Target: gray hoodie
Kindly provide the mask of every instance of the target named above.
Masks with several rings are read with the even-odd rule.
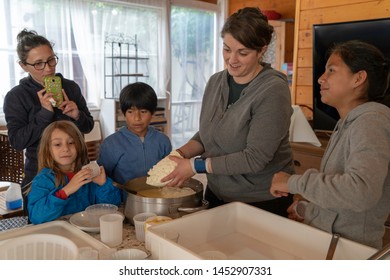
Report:
[[[343,237],[374,247],[380,248],[382,244],[382,239],[385,229],[384,224],[390,211],[390,120],[390,108],[376,102],[368,102],[357,107],[350,112],[345,119],[338,122],[330,140],[321,163],[320,172],[310,168],[302,176],[296,175],[291,176],[288,182],[288,188],[291,193],[299,193],[311,202],[306,207],[304,223],[314,226],[330,233],[338,233]]]
[[[283,171],[293,174],[292,153],[289,141],[289,129],[292,110],[290,93],[286,77],[281,73],[272,69],[269,65],[265,64],[263,69],[242,92],[240,98],[227,109],[229,93],[228,78],[227,70],[214,74],[209,80],[205,90],[200,118],[200,129],[193,139],[203,144],[205,151],[202,157],[210,158],[213,174],[207,174],[208,186],[217,197],[225,201],[259,202],[274,199],[269,190],[274,172]]]

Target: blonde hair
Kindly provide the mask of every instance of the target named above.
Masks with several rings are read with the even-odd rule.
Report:
[[[74,170],[75,173],[79,171],[81,167],[89,162],[88,157],[86,144],[84,138],[82,134],[75,124],[69,121],[61,120],[52,123],[46,127],[42,135],[38,151],[38,173],[44,168],[48,168],[54,171],[55,177],[55,187],[65,184],[65,178],[66,174],[61,171],[57,163],[55,162],[51,153],[51,137],[54,130],[58,129],[69,135],[74,141],[75,146],[77,154]]]

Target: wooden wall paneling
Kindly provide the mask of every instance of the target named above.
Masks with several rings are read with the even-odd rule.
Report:
[[[298,46],[298,48],[296,49],[305,48],[312,48],[312,39],[313,41],[312,34],[312,29],[308,29],[310,30],[299,30],[298,33],[298,38],[300,38],[298,42],[297,40]]]
[[[312,68],[305,68],[301,67],[297,69],[296,76],[297,80],[296,81],[297,85],[301,85],[312,86]]]
[[[258,7],[262,10],[274,10],[281,14],[283,19],[290,19],[294,18],[295,14],[295,0],[280,0],[276,1],[262,0],[229,0],[229,15],[237,11],[241,8],[246,7]]]
[[[274,48],[275,59],[274,64],[271,65],[276,69],[280,71],[283,61],[285,61],[285,39],[286,29],[285,31],[286,26],[285,22],[270,20],[268,23],[274,27],[275,40],[274,43]]]
[[[326,23],[344,22],[349,21],[355,21],[365,19],[370,19],[390,17],[390,1],[376,1],[375,4],[372,2],[361,3],[353,5],[353,7],[350,5],[339,6],[308,10],[301,11],[301,19],[299,25],[299,29],[312,29],[313,24]]]
[[[295,18],[294,23],[295,21],[294,28],[294,43],[293,64],[292,84],[291,89],[291,98],[292,104],[296,104],[296,100],[295,91],[297,79],[296,76],[297,69],[297,65],[298,51],[297,53],[299,42],[298,37],[299,39],[299,33],[300,29],[299,28],[301,4],[300,0],[296,0],[295,14]]]
[[[277,48],[275,58],[275,69],[280,70],[283,63],[287,62],[292,63],[293,61],[293,47],[294,33],[293,35],[294,29],[294,23],[290,22],[286,22],[277,20],[270,20],[268,23],[274,27],[274,32],[276,36],[275,43],[275,47]]]
[[[377,3],[379,1],[375,0],[368,1],[358,0],[325,0],[327,1],[321,0],[301,0],[301,11],[328,7],[334,7],[347,5],[356,4],[364,2],[373,2]]]
[[[303,104],[307,105],[312,103],[312,69],[309,64],[312,64],[312,28],[313,24],[355,21],[369,19],[390,18],[390,0],[380,1],[348,0],[296,0],[295,28],[293,77],[292,92],[292,96],[293,104]]]
[[[300,49],[298,50],[297,63],[297,67],[312,67],[313,63],[312,48],[308,49]]]
[[[293,22],[286,22],[285,37],[285,61],[283,62],[293,62],[294,46],[294,40],[295,36],[294,35],[295,27],[295,23]]]
[[[312,86],[297,86],[296,91],[296,104],[301,105],[306,105],[310,107],[312,107],[313,103],[312,92]]]

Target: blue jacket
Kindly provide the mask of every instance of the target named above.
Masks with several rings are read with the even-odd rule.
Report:
[[[123,184],[129,180],[135,178],[145,176],[149,170],[151,168],[159,161],[165,157],[171,152],[172,148],[169,138],[164,134],[149,126],[148,131],[142,143],[141,138],[127,129],[127,127],[123,127],[119,130],[105,139],[100,148],[100,155],[98,161],[99,165],[103,165],[107,175],[119,184]]]
[[[84,185],[76,192],[72,194],[65,200],[56,197],[55,193],[64,187],[64,186],[55,187],[55,180],[54,173],[51,169],[45,168],[33,179],[31,190],[28,195],[28,211],[30,221],[34,224],[38,224],[54,220],[62,216],[79,212],[84,210],[90,205],[100,203],[107,203],[119,206],[121,202],[121,193],[119,189],[113,186],[112,181],[109,177],[107,177],[106,183],[101,186],[92,182]],[[66,178],[66,184],[69,182]]]

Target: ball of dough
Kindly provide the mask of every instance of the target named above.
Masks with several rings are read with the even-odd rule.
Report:
[[[164,182],[160,182],[162,181],[160,180],[169,174],[176,168],[177,164],[177,163],[168,158],[170,157],[168,156],[174,156],[182,158],[182,157],[176,150],[174,151],[173,151],[167,156],[161,160],[148,171],[148,176],[146,182],[149,186],[150,185],[158,187],[162,187],[168,184],[169,182],[170,181]]]

